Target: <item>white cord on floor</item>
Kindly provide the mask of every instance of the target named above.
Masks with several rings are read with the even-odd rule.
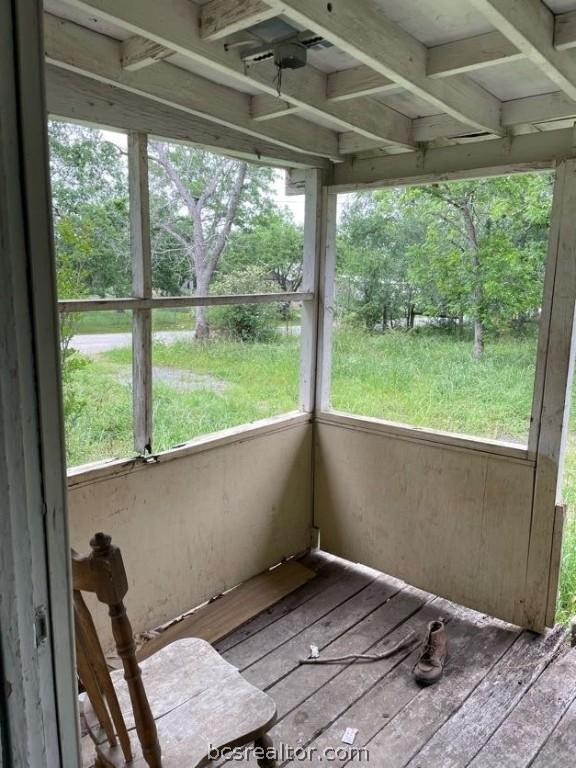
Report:
[[[371,662],[383,660],[388,658],[413,644],[418,638],[417,632],[412,631],[395,645],[378,654],[351,654],[339,657],[323,658],[307,658],[298,660],[300,664],[319,664],[342,663],[349,661],[362,661]]]

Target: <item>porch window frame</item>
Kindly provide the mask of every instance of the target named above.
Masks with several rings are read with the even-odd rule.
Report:
[[[569,159],[552,163],[537,162],[491,169],[490,173],[471,170],[467,173],[432,174],[428,177],[400,178],[363,184],[357,183],[352,189],[339,185],[330,185],[324,188],[324,196],[327,201],[322,218],[322,249],[324,253],[321,266],[321,278],[319,286],[319,315],[317,378],[318,394],[315,411],[315,420],[327,423],[338,423],[352,427],[364,422],[365,428],[409,438],[480,450],[502,456],[507,456],[534,463],[538,452],[538,443],[540,438],[545,380],[547,375],[547,355],[555,290],[554,286],[559,232],[561,225],[558,210],[566,197],[557,177],[560,171],[564,174]],[[333,409],[331,404],[332,384],[333,329],[335,314],[336,234],[338,195],[345,192],[360,191],[374,191],[392,186],[401,187],[419,186],[436,183],[440,180],[447,182],[470,178],[489,178],[493,175],[554,171],[555,178],[542,299],[541,325],[539,329],[534,376],[534,382],[527,440],[519,444],[497,439],[410,424],[402,424],[389,419]],[[288,177],[287,185],[294,192],[302,189],[301,179],[292,180]],[[573,370],[565,373],[566,385],[571,386]],[[572,343],[572,359],[576,353],[576,344]],[[552,219],[556,210],[556,220]]]
[[[304,226],[304,245],[302,257],[303,278],[300,290],[291,292],[223,295],[154,297],[152,290],[152,271],[150,221],[148,155],[148,134],[131,130],[128,134],[128,159],[130,250],[132,270],[132,296],[104,299],[66,299],[57,301],[59,313],[79,313],[99,311],[127,310],[132,312],[132,416],[134,448],[137,459],[155,456],[153,440],[152,345],[152,313],[154,309],[236,305],[298,301],[302,302],[302,324],[300,336],[300,358],[299,389],[297,413],[311,414],[315,408],[318,313],[318,290],[320,274],[321,223],[322,203],[322,173],[318,169],[305,170],[306,196]],[[112,464],[111,459],[93,462],[82,474],[93,472],[98,473],[101,468]],[[251,430],[255,424],[247,424],[235,429]],[[120,463],[123,464],[132,457],[120,457]],[[83,467],[70,467],[73,472]],[[162,453],[166,454],[179,448],[174,448]],[[295,413],[282,414],[291,418]],[[217,440],[220,432],[212,437]]]

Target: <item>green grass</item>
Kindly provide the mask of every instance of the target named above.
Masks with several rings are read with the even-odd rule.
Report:
[[[335,334],[332,402],[335,409],[421,426],[504,440],[526,442],[532,397],[536,342],[535,337],[493,339],[487,343],[484,361],[473,361],[470,341],[440,331],[392,332],[371,335],[343,328]],[[158,372],[154,382],[154,451],[164,450],[204,434],[293,410],[297,405],[299,356],[299,338],[280,336],[271,343],[250,345],[215,338],[206,343],[180,342],[154,345],[154,365]],[[114,349],[85,364],[73,376],[75,397],[84,405],[68,420],[67,431],[69,464],[76,465],[100,459],[132,455],[131,349]],[[563,554],[558,620],[565,621],[576,613],[576,515],[571,511],[576,509],[576,410],[573,406],[570,437],[565,466],[564,497],[569,509]],[[193,375],[200,377],[191,389],[180,389],[178,377]],[[165,380],[166,371],[177,380]]]
[[[299,356],[299,346],[297,337],[280,337],[272,343],[254,345],[215,340],[202,344],[183,341],[170,344],[155,343],[153,357],[154,367],[198,374],[209,377],[194,384],[200,388],[181,389],[156,377],[153,383],[154,395],[154,451],[164,450],[201,435],[293,410],[297,407]],[[74,377],[77,394],[84,406],[68,420],[68,461],[71,466],[111,457],[132,455],[131,396],[131,349],[119,348],[99,355],[97,360],[89,361]]]
[[[75,314],[73,329],[73,334],[104,334],[109,333],[132,332],[132,312],[121,310],[117,311],[107,310],[81,313]],[[181,308],[177,309],[153,309],[153,330],[157,331],[172,330],[193,330],[194,324],[193,310],[189,308]],[[278,326],[296,326],[300,324],[300,320],[295,310],[294,315],[288,319],[278,319]]]
[[[107,311],[96,311],[76,314],[73,329],[75,334],[99,334],[125,332],[132,332],[132,311]],[[191,311],[187,309],[155,309],[153,313],[153,320],[154,330],[190,330],[193,326]]]
[[[536,339],[518,340],[510,339],[489,341],[483,362],[474,361],[471,356],[471,342],[442,331],[391,332],[358,337],[358,331],[344,330],[336,334],[334,347],[332,404],[335,409],[421,426],[503,440],[526,441],[527,437],[533,385]]]

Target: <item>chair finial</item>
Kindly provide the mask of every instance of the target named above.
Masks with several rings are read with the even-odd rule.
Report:
[[[111,536],[102,532],[97,532],[94,536],[90,541],[90,545],[94,553],[99,555],[103,555],[107,554],[110,548],[111,542]]]

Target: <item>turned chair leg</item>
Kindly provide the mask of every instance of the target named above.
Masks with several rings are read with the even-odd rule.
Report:
[[[267,732],[254,741],[254,746],[258,749],[262,749],[265,753],[264,757],[256,759],[259,767],[260,768],[276,768],[277,764],[276,760],[272,756],[274,753],[274,746],[273,741]]]

